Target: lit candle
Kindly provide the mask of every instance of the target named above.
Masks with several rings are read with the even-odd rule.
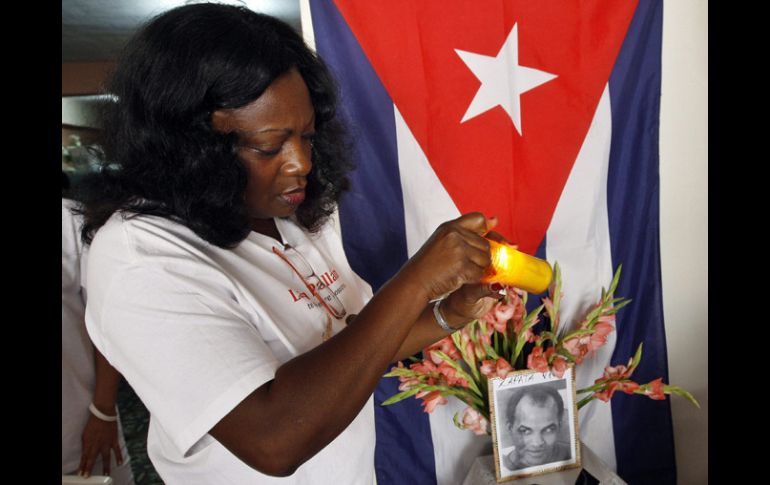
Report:
[[[536,294],[544,292],[550,284],[553,276],[552,268],[548,262],[522,252],[509,245],[489,240],[492,263],[481,281],[485,283],[499,283],[516,287],[531,293]]]

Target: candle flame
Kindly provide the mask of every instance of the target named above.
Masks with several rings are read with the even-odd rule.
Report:
[[[553,272],[548,262],[524,253],[509,245],[490,240],[490,255],[492,264],[481,280],[485,283],[500,283],[520,288],[531,293],[543,293],[551,283]]]

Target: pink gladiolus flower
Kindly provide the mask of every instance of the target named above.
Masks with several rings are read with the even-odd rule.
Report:
[[[616,320],[615,315],[602,315],[598,317],[597,322],[600,323],[606,323],[612,325],[614,324],[615,320]]]
[[[630,358],[627,366],[625,365],[609,366],[605,367],[604,377],[597,380],[596,382],[602,381],[613,380],[618,380],[630,378],[632,372],[631,365],[634,359]]]
[[[472,342],[470,341],[466,343],[466,351],[467,355],[471,356],[476,354],[476,349]]]
[[[614,326],[605,322],[600,322],[595,325],[592,333],[573,337],[563,342],[563,347],[574,356],[577,363],[581,363],[588,352],[596,350],[606,344],[607,335],[614,330]],[[585,328],[585,322],[580,326]]]
[[[493,323],[496,331],[501,333],[505,333],[507,327],[508,321],[514,317],[515,311],[515,305],[505,304],[499,301],[493,308],[495,318]]]
[[[487,377],[493,377],[495,370],[495,361],[490,359],[491,360],[482,360],[482,364],[479,368],[481,374]]]
[[[550,313],[553,311],[553,303],[550,297],[544,297],[542,300],[545,309]]]
[[[627,380],[621,381],[613,380],[607,382],[606,388],[602,391],[595,392],[594,396],[603,401],[609,401],[612,397],[615,391],[622,391],[628,394],[633,394],[635,390],[639,388],[639,384],[635,382]]]
[[[424,382],[430,385],[436,384],[436,381],[438,377],[438,368],[428,359],[424,359],[423,361],[414,363],[409,366],[410,369],[414,371],[427,377],[427,378]]]
[[[610,400],[618,387],[618,381],[608,381],[605,387],[602,391],[597,391],[594,395],[599,399],[606,402]],[[600,378],[597,382],[602,381]]]
[[[619,381],[618,380],[619,384],[618,389],[628,394],[632,394],[641,386],[637,383],[629,380]]]
[[[398,388],[401,391],[405,391],[417,384],[419,384],[419,379],[415,377],[398,376],[401,383]]]
[[[515,321],[522,319],[525,309],[522,301],[522,297],[525,292],[517,288],[506,286],[506,293],[508,296],[508,305],[513,306],[514,308],[514,313],[511,319]]]
[[[614,326],[612,324],[599,321],[594,327],[594,331],[590,336],[590,338],[587,343],[587,347],[588,351],[596,350],[606,344],[607,336],[614,330]]]
[[[495,361],[491,360],[484,360],[479,368],[482,375],[490,378],[497,377],[504,378],[515,369],[503,358],[499,358]]]
[[[534,347],[528,357],[527,362],[527,368],[533,370],[540,372],[547,372],[549,368],[548,363],[543,351],[542,347]]]
[[[552,363],[552,370],[554,374],[557,378],[562,378],[566,369],[567,371],[568,361],[564,357],[560,356],[556,356]]]
[[[615,390],[613,386],[608,385],[604,390],[595,392],[594,395],[597,398],[605,402],[608,402],[611,398],[614,393]]]
[[[450,336],[448,336],[427,347],[424,351],[424,355],[429,355],[431,360],[437,365],[441,363],[441,359],[433,355],[432,350],[438,350],[445,353],[453,360],[461,360],[461,355]]]
[[[468,329],[467,335],[468,335],[469,342],[466,346],[467,352],[474,352],[476,359],[480,360],[486,358],[486,353],[483,343],[491,344],[490,338],[477,327],[473,329]],[[477,342],[475,345],[471,339],[473,337],[477,338]],[[493,332],[489,331],[490,335]]]
[[[513,367],[511,366],[509,362],[502,358],[498,358],[496,362],[496,373],[497,377],[505,378],[509,373],[514,371]]]
[[[581,337],[574,337],[563,342],[563,346],[575,359],[576,363],[580,364],[583,361],[584,357],[588,352],[587,347],[581,343]]]
[[[416,395],[423,398],[423,404],[424,412],[430,413],[434,410],[437,405],[445,405],[448,401],[445,397],[441,396],[440,391],[433,391],[424,396]]]
[[[606,383],[606,388],[593,394],[598,398],[604,401],[608,401],[617,389],[631,395],[640,387],[638,383],[628,380],[634,371],[631,367],[634,358],[629,358],[628,365],[606,366],[604,373],[604,377],[595,380],[596,384]]]
[[[492,336],[495,331],[494,325],[486,325],[486,331],[482,332],[480,328],[478,332],[479,334],[479,341],[491,346],[492,342]]]
[[[460,332],[460,342],[461,346],[465,349],[467,356],[476,355],[476,350],[471,338],[470,334],[470,330],[468,326],[465,326]]]
[[[657,400],[665,400],[664,386],[663,388],[662,378],[658,378],[645,385],[649,386],[644,393],[652,399]]]
[[[469,407],[466,407],[463,413],[462,422],[464,428],[469,430],[478,435],[487,435],[488,422],[485,417],[474,409]]]
[[[492,329],[497,331],[497,320],[494,314],[494,306],[490,311],[481,317],[480,320],[486,324],[487,329]],[[504,332],[504,327],[503,330]]]
[[[420,373],[428,375],[434,373],[438,371],[437,367],[429,359],[424,359],[423,361],[414,363],[410,365],[410,369]]]
[[[457,371],[451,366],[447,362],[442,362],[438,369],[439,373],[445,377],[449,385],[452,386],[456,384],[466,389],[469,385],[465,379],[457,377]]]
[[[563,292],[556,298],[556,282],[562,281],[554,265],[555,276],[547,296],[542,299],[544,312],[530,314],[531,326],[525,331],[524,324],[526,291],[506,285],[504,299],[495,303],[489,311],[478,320],[484,323],[465,326],[454,339],[448,336],[424,349],[424,360],[410,365],[408,372],[400,362],[390,371],[399,378],[399,392],[406,393],[411,389],[420,400],[424,411],[431,414],[437,406],[448,403],[448,394],[458,396],[468,405],[470,384],[475,384],[465,373],[469,372],[476,376],[480,373],[486,378],[505,378],[516,372],[506,358],[490,359],[486,349],[493,348],[489,353],[510,356],[525,342],[534,343],[522,357],[526,356],[526,367],[534,372],[550,372],[561,380],[573,363],[581,364],[589,353],[595,352],[606,344],[611,333],[616,330],[616,317],[611,305],[622,306],[629,301],[624,298],[613,299],[613,295],[604,290],[600,301],[591,307],[577,326],[580,335],[570,332],[566,337],[556,334],[560,317],[558,307],[563,298]],[[676,388],[666,386],[660,378],[643,385],[632,380],[634,357],[624,365],[607,366],[586,394],[602,401],[610,401],[616,391],[632,394],[644,394],[655,400],[666,399],[666,392],[680,393],[691,400],[690,395]],[[490,423],[483,416],[488,412],[480,404],[476,408],[469,406],[464,409],[462,416],[455,416],[455,424],[478,435],[489,434]],[[544,316],[551,319],[551,327],[532,330]],[[448,357],[446,361],[438,357],[439,352]],[[613,279],[614,282],[621,272],[619,267]],[[583,398],[581,404],[592,400]]]

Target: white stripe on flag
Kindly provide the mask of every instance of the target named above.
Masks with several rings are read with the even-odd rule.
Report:
[[[563,286],[565,297],[562,308],[563,322],[569,322],[593,304],[602,286],[608,287],[612,274],[606,195],[607,175],[611,134],[611,117],[608,88],[605,89],[590,128],[561,196],[547,233],[546,254],[550,262],[558,261],[565,275]],[[404,199],[407,242],[409,256],[413,255],[441,222],[457,217],[460,213],[441,183],[399,112],[394,105],[400,174]],[[452,423],[453,414],[464,409],[464,404],[451,399],[449,405],[437,407],[430,417],[438,484],[449,484],[464,476],[475,457],[490,450],[483,448],[486,441],[468,432],[457,429]],[[593,402],[580,411],[581,439],[599,455],[612,470],[616,469],[612,425],[611,406],[607,403]],[[607,344],[594,355],[586,359],[577,373],[578,388],[588,386],[602,374],[604,366],[608,365],[615,346],[616,333],[609,335]]]
[[[408,127],[397,107],[394,104],[394,113],[399,167],[405,212],[404,216],[407,247],[409,257],[415,254],[437,227],[442,222],[460,217],[460,212],[438,178],[424,153]]]
[[[405,211],[405,224],[408,254],[412,256],[428,238],[439,224],[445,221],[459,217],[460,212],[439,180],[427,158],[406,124],[397,107],[394,106],[398,159]],[[456,399],[450,398],[446,406],[437,406],[429,416],[431,434],[434,450],[437,485],[456,485],[467,473],[476,457],[480,455],[492,452],[489,438],[477,436],[468,431],[461,430],[452,424],[454,414],[463,410],[467,405]]]
[[[581,318],[598,299],[601,287],[608,288],[613,274],[606,196],[612,123],[608,85],[606,86],[599,103],[587,135],[565,185],[546,235],[546,258],[552,264],[557,261],[563,272],[562,331],[567,323],[573,326],[575,318]],[[593,401],[579,412],[581,440],[595,452],[614,471],[616,467],[611,409],[610,403]],[[586,358],[576,372],[576,388],[587,387],[602,375],[604,367],[609,364],[616,343],[616,331],[608,336],[607,344],[598,350],[595,355]]]

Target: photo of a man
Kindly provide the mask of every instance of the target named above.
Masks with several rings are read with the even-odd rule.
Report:
[[[505,419],[507,431],[513,439],[513,448],[506,451],[502,458],[503,466],[512,471],[528,467],[563,461],[572,459],[570,442],[559,440],[564,420],[564,401],[559,392],[550,384],[536,384],[515,389],[505,409]]]
[[[525,370],[511,372],[504,378],[491,378],[488,384],[493,441],[495,471],[497,483],[512,480],[555,472],[560,472],[581,467],[581,459],[575,395],[574,366],[569,365],[562,375],[557,377],[554,373]]]

